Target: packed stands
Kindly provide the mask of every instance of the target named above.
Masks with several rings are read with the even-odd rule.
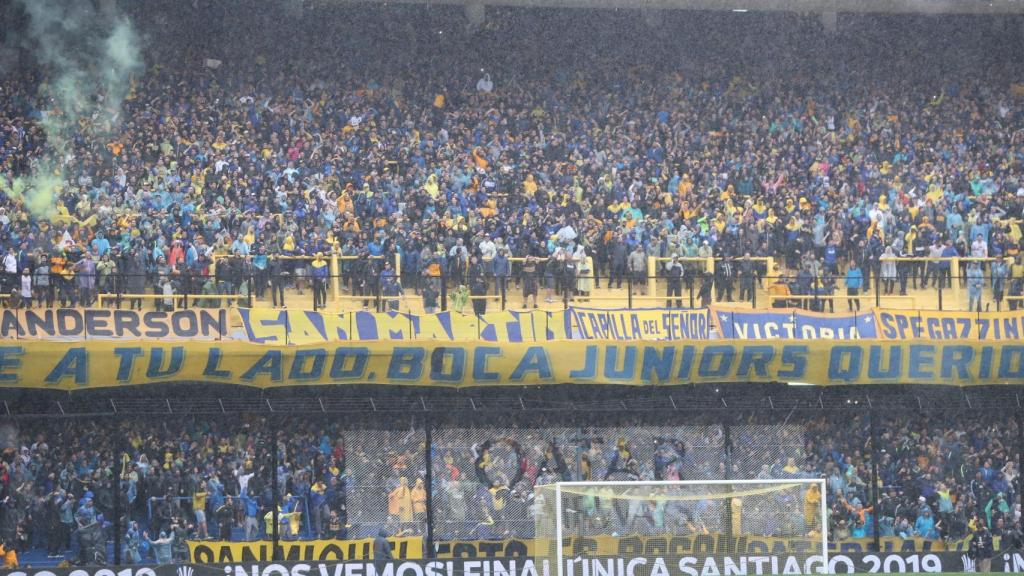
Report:
[[[989,311],[1024,309],[1024,202],[1020,34],[981,17],[849,16],[835,38],[814,17],[794,14],[670,13],[655,27],[636,14],[492,8],[482,28],[468,32],[460,10],[436,6],[313,6],[299,15],[255,0],[240,0],[217,16],[176,3],[138,3],[145,67],[132,74],[115,126],[79,117],[60,164],[65,177],[52,206],[36,207],[15,193],[0,194],[1,294],[5,308],[268,308],[482,313],[496,309],[703,308],[716,304],[829,312],[892,308]],[[361,539],[387,533],[423,539],[426,555],[440,555],[456,542],[529,540],[533,535],[532,487],[551,480],[826,478],[829,540],[867,548],[883,540],[952,550],[983,524],[1007,546],[1020,543],[1021,405],[1014,392],[886,391],[874,400],[862,390],[804,394],[783,382],[766,385],[776,396],[737,383],[734,394],[696,385],[677,398],[616,390],[607,397],[583,388],[527,398],[492,395],[414,398],[395,391],[350,402],[260,390],[233,409],[198,386],[161,398],[108,396],[63,396],[39,410],[29,394],[7,398],[0,463],[0,542],[27,563],[170,563],[190,560],[190,544],[214,541]],[[5,190],[40,167],[46,152],[45,123],[70,112],[53,106],[47,70],[23,58],[0,74],[0,175]],[[719,534],[722,520],[689,509],[617,515],[595,506],[586,512],[626,532]],[[111,522],[118,507],[128,512],[123,527]],[[749,525],[748,530],[770,538],[770,527]]]
[[[274,22],[273,10],[231,11],[216,25],[192,11],[167,10],[159,20],[183,25],[147,30],[146,67],[132,75],[116,130],[83,121],[73,141],[67,180],[42,218],[8,195],[3,201],[5,294],[17,305],[113,305],[166,307],[213,302],[212,295],[242,295],[242,305],[296,304],[340,308],[485,308],[492,293],[508,308],[589,296],[605,305],[651,306],[682,282],[688,308],[717,300],[775,304],[787,292],[808,306],[815,295],[842,308],[883,304],[944,309],[1017,308],[1022,294],[1020,144],[1016,35],[974,37],[971,17],[950,17],[935,23],[960,43],[920,33],[920,22],[853,15],[834,43],[813,18],[791,15],[679,14],[652,35],[636,14],[614,25],[588,13],[493,9],[486,28],[469,35],[456,8],[401,7],[321,8]],[[46,146],[39,118],[63,113],[48,107],[45,69],[28,66],[4,77],[0,140],[3,174],[11,178],[32,170]],[[620,35],[632,38],[610,55],[595,49]],[[572,32],[549,39],[544,31],[572,22]],[[920,58],[890,58],[909,45]],[[310,30],[299,39],[289,33],[297,23]],[[732,42],[727,31],[742,31],[744,42]],[[680,45],[660,41],[671,30]],[[228,64],[210,69],[204,57]],[[261,35],[240,33],[257,24]]]
[[[755,400],[753,389],[702,389],[670,398],[631,394],[605,394],[606,398],[549,403],[537,397],[422,398],[393,396],[349,400],[282,396],[263,405],[232,401],[228,410],[245,408],[249,413],[203,414],[203,405],[175,402],[173,410],[192,410],[173,416],[160,400],[120,401],[125,410],[153,412],[147,418],[112,411],[79,417],[19,419],[15,446],[3,456],[5,507],[0,538],[16,544],[23,557],[45,565],[44,555],[75,560],[83,549],[69,537],[78,527],[98,522],[113,543],[112,511],[118,502],[127,509],[130,523],[119,537],[124,562],[158,562],[145,535],[175,534],[174,561],[188,560],[188,541],[270,539],[273,506],[278,505],[281,540],[350,539],[372,537],[382,527],[399,536],[431,536],[435,546],[470,541],[529,540],[533,535],[533,485],[557,480],[827,478],[830,539],[864,546],[875,538],[895,541],[931,542],[934,549],[960,541],[984,522],[998,536],[1016,539],[1020,516],[1017,466],[1020,448],[1017,419],[995,407],[1013,400],[938,391],[929,406],[893,387],[876,395],[803,393],[785,385]],[[647,514],[622,514],[620,530],[643,534],[722,532],[721,519],[684,508],[659,520]],[[770,527],[745,526],[753,533],[771,537]],[[296,414],[318,404],[328,411],[304,416]],[[753,410],[757,402],[779,405]],[[433,488],[429,514],[426,490]]]

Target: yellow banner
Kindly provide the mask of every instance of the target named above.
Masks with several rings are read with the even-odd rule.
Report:
[[[0,311],[0,340],[47,340],[56,341],[111,340],[133,341],[140,340],[221,340],[232,338],[228,309],[202,309],[194,308],[170,312],[122,310],[100,308],[93,309],[58,308],[54,309],[17,310],[7,309]]]
[[[278,559],[282,561],[303,562],[335,561],[359,559],[372,560],[373,538],[343,540],[280,541]],[[273,543],[268,541],[231,542],[214,541],[187,541],[191,562],[200,564],[244,562],[267,562],[275,560]],[[403,560],[418,560],[423,558],[423,541],[421,536],[387,538],[391,545],[393,558]]]
[[[638,535],[577,537],[563,539],[563,556],[570,557],[580,555],[591,557],[677,557],[701,554],[767,555],[808,554],[820,549],[821,541],[807,538],[781,538],[746,535],[731,537],[715,533],[695,535],[645,536]],[[480,558],[535,557],[535,541],[531,539],[444,541],[435,544],[437,559]],[[916,538],[882,537],[880,541],[881,552],[935,552],[968,550],[969,539],[945,541]],[[861,538],[827,542],[830,553],[868,552],[873,550],[874,538]]]
[[[930,341],[749,341],[705,341],[630,343],[599,341],[567,341],[532,344],[523,343],[369,342],[337,345],[269,346],[234,341],[165,343],[145,342],[13,342],[0,346],[0,387],[74,390],[155,383],[196,382],[243,385],[267,388],[294,385],[354,384],[363,383],[449,387],[563,384],[665,385],[742,382],[803,382],[820,385],[913,383],[959,385],[1024,384],[1024,346],[1010,342]]]
[[[949,312],[876,309],[874,311],[878,339],[895,340],[922,339],[927,340],[970,340],[993,341],[1019,341],[1024,335],[1024,310],[1000,312]]]
[[[239,309],[243,332],[250,342],[283,345],[317,344],[344,341],[399,340],[429,340],[495,342],[534,342],[566,339],[565,312],[525,311],[500,311],[477,316],[451,312],[419,315],[400,312],[377,313],[364,311],[331,313],[296,310],[252,309]]]

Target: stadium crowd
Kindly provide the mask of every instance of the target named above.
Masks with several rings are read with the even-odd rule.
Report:
[[[338,419],[320,418],[284,420],[276,432],[277,461],[270,452],[274,437],[267,420],[234,418],[105,422],[62,420],[21,424],[16,446],[3,454],[0,541],[19,552],[82,561],[113,536],[112,513],[118,496],[128,515],[121,545],[127,562],[163,562],[187,559],[187,539],[253,540],[270,537],[274,502],[272,465],[277,462],[279,534],[282,539],[372,538],[382,526],[394,535],[424,535],[426,527],[426,466],[423,431],[397,418],[386,428],[345,428]],[[438,428],[432,448],[436,539],[440,540],[530,538],[534,529],[533,485],[559,480],[658,480],[826,478],[830,539],[873,538],[876,514],[880,537],[960,540],[984,527],[1007,542],[1019,542],[1020,509],[1015,460],[1016,430],[1011,422],[981,421],[969,414],[950,418],[890,417],[879,422],[878,496],[872,495],[870,434],[864,418],[796,418],[785,424],[764,424],[751,417],[731,426],[730,451],[720,425],[665,426],[652,417],[624,417],[600,427],[566,428],[541,415],[517,427]],[[593,526],[594,533],[617,532],[646,534],[720,532],[722,515],[672,508],[659,514],[632,508]],[[743,531],[767,536],[793,534],[751,510],[743,513]],[[796,534],[811,534],[821,527],[815,515],[796,503]],[[593,516],[610,513],[606,506],[584,507]]]
[[[579,16],[495,11],[480,31],[466,34],[462,20],[423,6],[379,8],[332,17],[314,13],[275,26],[270,11],[227,10],[223,18],[156,15],[144,71],[134,76],[112,133],[83,117],[65,163],[53,218],[33,217],[14,196],[0,196],[0,248],[6,305],[91,305],[101,292],[227,294],[270,292],[274,304],[285,287],[323,291],[325,254],[348,256],[339,272],[355,295],[402,288],[390,262],[400,253],[402,285],[440,274],[477,295],[515,275],[526,296],[568,285],[586,293],[585,272],[616,289],[654,273],[697,281],[695,268],[674,265],[649,272],[646,256],[725,257],[699,288],[727,301],[763,276],[791,274],[797,291],[831,283],[858,292],[882,280],[887,291],[950,281],[948,267],[885,263],[881,255],[993,257],[997,261],[968,268],[967,286],[1013,296],[1024,293],[1021,104],[1013,44],[988,31],[974,52],[950,41],[959,33],[897,36],[890,28],[837,47],[805,20],[783,21],[799,34],[721,23],[667,39],[638,20],[591,26]],[[7,549],[84,559],[88,533],[107,541],[115,500],[127,506],[123,556],[134,563],[183,559],[186,538],[264,538],[277,506],[283,538],[372,536],[383,525],[393,534],[423,533],[426,495],[425,436],[416,427],[363,429],[299,418],[273,431],[261,420],[193,419],[184,422],[68,420],[21,422],[16,443],[0,458],[0,543]],[[511,430],[450,428],[430,446],[440,538],[498,538],[531,534],[531,487],[540,479],[770,478],[826,477],[832,540],[871,536],[877,516],[881,536],[958,539],[984,526],[996,534],[1013,533],[1020,523],[1015,425],[986,417],[906,417],[887,420],[880,435],[878,510],[872,507],[872,447],[865,417],[737,427],[728,451],[720,428],[643,423],[570,430],[542,420]],[[47,70],[21,65],[0,76],[0,179],[35,170],[46,148],[41,121],[61,114],[46,97]],[[749,257],[773,256],[783,269],[769,272]],[[633,517],[628,528],[657,529],[655,518]],[[900,59],[901,42],[917,43],[914,58]],[[224,66],[202,64],[223,54]]]
[[[844,288],[859,293],[881,280],[887,293],[949,281],[949,264],[885,263],[882,256],[964,256],[998,258],[999,264],[972,265],[963,273],[972,291],[987,287],[1002,296],[1024,294],[1024,262],[1019,261],[1024,183],[1021,174],[1021,87],[1000,68],[920,65],[917,72],[877,70],[871,49],[851,55],[843,75],[830,69],[826,56],[785,56],[770,69],[704,57],[695,73],[677,58],[647,58],[628,68],[615,56],[592,56],[575,64],[528,63],[551,44],[504,52],[489,49],[540,20],[497,15],[498,28],[467,36],[460,22],[415,28],[397,40],[375,39],[376,49],[332,43],[339,33],[292,39],[284,26],[245,40],[253,55],[214,69],[203,67],[196,47],[162,40],[146,53],[149,68],[133,77],[117,129],[109,133],[83,119],[68,153],[54,219],[35,217],[11,196],[0,199],[4,291],[19,305],[90,305],[100,292],[226,294],[278,295],[283,287],[323,290],[330,270],[317,255],[342,254],[342,284],[356,293],[399,293],[392,257],[401,255],[401,280],[410,287],[423,275],[446,275],[450,284],[480,295],[515,275],[526,297],[546,288],[579,290],[644,281],[648,275],[683,278],[720,300],[743,299],[757,277],[788,275],[793,291]],[[61,114],[46,99],[46,70],[26,67],[0,80],[0,177],[29,173],[46,149],[40,118]],[[697,265],[669,264],[647,271],[647,256],[711,257],[726,258],[707,279]],[[781,268],[768,271],[757,258],[772,256]],[[245,16],[234,15],[231,25],[246,28]],[[396,17],[396,33],[411,24]],[[396,48],[409,41],[419,52]]]

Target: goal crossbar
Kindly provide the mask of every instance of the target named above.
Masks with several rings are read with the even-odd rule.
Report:
[[[779,490],[787,487],[814,485],[818,486],[821,542],[820,556],[821,560],[819,571],[828,572],[829,561],[828,554],[828,525],[827,484],[824,478],[812,478],[784,479],[775,478],[771,479],[728,479],[676,481],[667,480],[653,481],[569,481],[535,485],[535,492],[549,490],[554,492],[555,531],[554,536],[556,544],[554,549],[556,564],[550,576],[565,576],[566,563],[563,554],[564,535],[563,530],[563,487],[566,493],[579,495],[578,488],[590,488],[597,489],[617,487],[657,487],[744,486],[774,486],[773,490]],[[728,491],[718,495],[706,495],[703,497],[709,499],[730,497]]]

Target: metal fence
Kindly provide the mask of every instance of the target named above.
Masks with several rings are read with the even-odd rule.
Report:
[[[902,263],[896,272],[865,268],[854,286],[839,269],[823,267],[788,273],[766,269],[764,263],[746,266],[742,260],[720,261],[707,272],[703,264],[683,263],[681,275],[667,273],[663,259],[652,258],[644,270],[633,273],[599,274],[574,267],[539,265],[530,273],[515,265],[507,275],[496,276],[491,269],[452,272],[444,269],[427,275],[377,266],[362,266],[357,272],[333,269],[325,276],[316,276],[299,263],[293,272],[256,271],[250,268],[211,274],[192,272],[170,274],[117,272],[105,275],[48,276],[44,285],[32,277],[30,293],[24,295],[18,275],[0,275],[0,302],[9,307],[100,306],[173,310],[192,307],[305,307],[330,310],[370,309],[375,310],[483,312],[497,310],[582,305],[605,308],[696,308],[721,303],[761,308],[794,307],[823,312],[867,309],[874,306],[906,309],[990,311],[1024,309],[1024,278],[991,274],[992,268],[941,267],[933,263]]]
[[[439,541],[532,538],[534,523],[531,501],[534,484],[560,480],[600,480],[826,478],[832,540],[906,535],[936,540],[963,536],[972,513],[1010,523],[1020,494],[1021,402],[986,392],[906,394],[895,388],[875,393],[853,387],[840,394],[783,387],[771,396],[751,387],[729,392],[703,387],[659,398],[628,394],[562,402],[540,398],[454,397],[329,399],[313,397],[266,398],[248,403],[194,400],[191,412],[173,413],[182,401],[109,400],[106,411],[72,413],[26,402],[7,404],[6,435],[10,449],[3,456],[9,498],[0,509],[0,539],[21,545],[23,556],[41,561],[49,553],[90,563],[90,549],[77,540],[78,524],[95,521],[109,545],[111,564],[154,561],[145,540],[162,533],[179,535],[174,560],[185,561],[184,539],[271,540],[368,537],[385,527],[391,534],[422,535],[429,551]],[[942,521],[933,533],[918,534],[913,525],[926,504]],[[866,525],[848,525],[855,505],[871,509]],[[770,522],[758,529],[750,516],[745,529],[770,532]],[[69,523],[62,506],[71,501]]]

